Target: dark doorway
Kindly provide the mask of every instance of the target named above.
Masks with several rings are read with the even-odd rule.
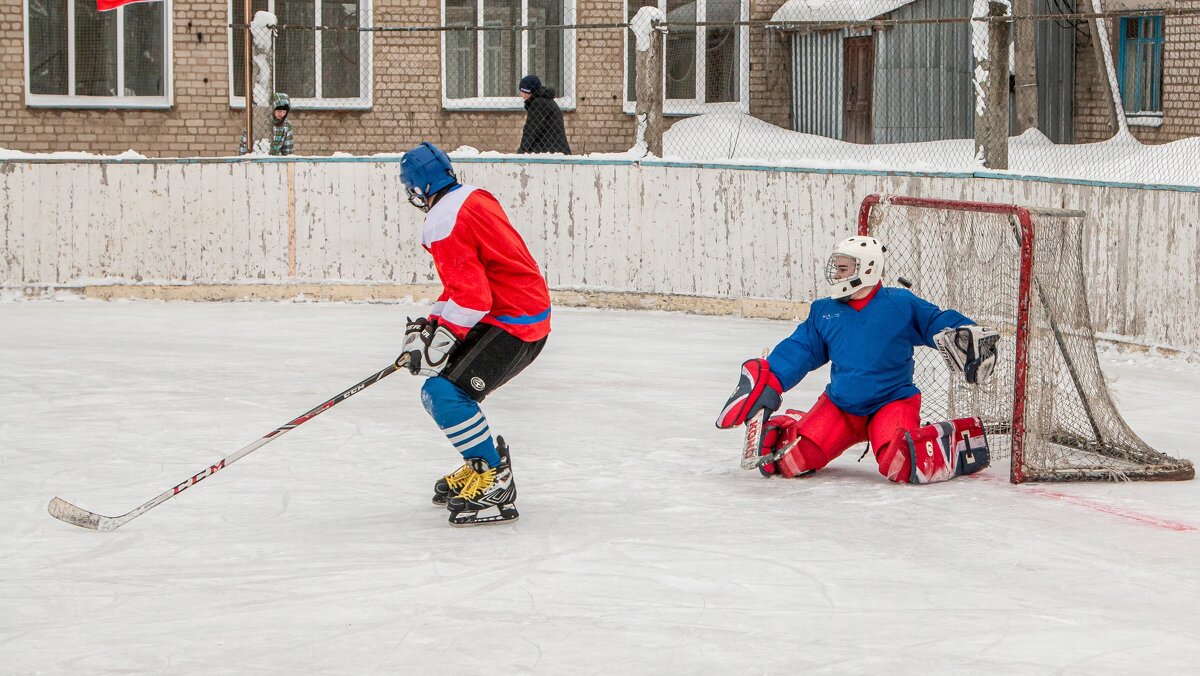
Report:
[[[873,80],[875,53],[873,35],[853,37],[844,39],[844,73],[843,140],[856,143],[869,144],[873,142],[872,121]]]

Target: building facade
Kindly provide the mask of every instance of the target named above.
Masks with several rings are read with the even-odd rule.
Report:
[[[796,32],[764,27],[787,3],[780,0],[382,0],[252,0],[252,12],[270,11],[282,27],[269,45],[270,88],[292,96],[298,155],[398,153],[424,139],[448,147],[510,152],[517,149],[525,115],[515,84],[525,72],[535,72],[556,91],[574,153],[620,152],[634,145],[633,50],[625,24],[642,5],[658,5],[673,26],[666,39],[665,86],[667,124],[705,111],[730,110],[746,113],[780,127],[843,138],[817,130],[808,118],[821,93],[839,92],[845,81],[798,68],[796,45],[812,38],[798,38]],[[0,3],[0,148],[26,152],[79,151],[110,155],[131,149],[147,156],[222,156],[236,154],[244,124],[243,23],[243,0],[157,0],[97,13],[94,0],[5,0]],[[1108,45],[1131,132],[1143,142],[1160,143],[1200,134],[1200,0],[1108,0],[1105,10],[1162,11],[1108,21]],[[1075,36],[1071,97],[1055,104],[1055,141],[1083,143],[1107,139],[1116,131],[1093,23],[1082,19],[1055,21],[1056,33]],[[887,8],[887,18],[918,18],[953,4],[942,0],[844,0],[846,8]],[[1043,11],[1088,12],[1089,0],[1037,0]],[[878,86],[906,84],[903,73],[887,79],[886,49],[873,54]],[[851,139],[868,142],[905,141],[905,135],[869,129]],[[916,25],[877,31],[889,40],[906,31],[965,31],[951,26],[923,28]],[[863,42],[862,28],[835,38]],[[893,117],[907,130],[901,114],[913,106],[900,105]],[[904,56],[918,65],[923,57],[914,51]],[[843,59],[841,44],[829,53]]]
[[[271,11],[280,26],[270,47],[271,88],[291,95],[297,155],[399,153],[423,139],[448,147],[514,152],[526,117],[516,86],[524,72],[536,72],[557,91],[572,149],[577,153],[625,151],[633,145],[636,127],[631,99],[632,53],[623,24],[647,0],[351,0],[253,0],[252,11]],[[97,13],[94,0],[4,0],[0,14],[0,148],[27,152],[76,151],[109,154],[131,149],[148,156],[219,156],[236,154],[244,122],[243,31],[230,26],[244,24],[242,0],[157,0]],[[667,43],[668,87],[680,100],[667,102],[668,121],[714,109],[736,109],[788,127],[787,46],[776,33],[760,29],[706,27],[704,21],[769,19],[782,0],[649,0],[678,21],[694,24],[673,31]]]

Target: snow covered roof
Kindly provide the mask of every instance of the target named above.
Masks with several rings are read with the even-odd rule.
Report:
[[[916,0],[788,0],[773,14],[771,22],[798,22],[864,21],[872,19],[914,2]]]

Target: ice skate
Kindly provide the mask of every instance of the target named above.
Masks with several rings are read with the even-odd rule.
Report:
[[[458,469],[436,481],[434,487],[434,494],[432,498],[432,504],[436,506],[446,506],[450,495],[456,494],[468,481],[475,471],[465,462]]]
[[[515,507],[516,489],[508,449],[502,438],[497,437],[497,448],[502,462],[496,467],[489,467],[482,458],[469,458],[466,463],[473,471],[465,485],[460,488],[457,493],[449,496],[447,506],[450,512],[449,523],[454,526],[470,526],[515,521],[519,515]]]

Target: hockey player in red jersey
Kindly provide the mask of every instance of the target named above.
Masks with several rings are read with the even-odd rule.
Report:
[[[435,482],[433,504],[447,506],[450,525],[463,526],[504,522],[517,520],[516,495],[509,450],[502,437],[494,438],[478,402],[527,367],[540,354],[550,330],[550,299],[547,284],[529,250],[496,199],[488,191],[458,183],[448,155],[427,141],[404,154],[400,172],[410,203],[426,212],[421,244],[431,255],[444,289],[427,317],[408,321],[399,364],[415,375],[428,376],[420,394],[426,409],[464,459],[461,467]]]
[[[987,382],[994,367],[998,334],[953,310],[943,310],[907,290],[882,285],[885,248],[873,237],[852,237],[836,245],[825,269],[832,295],[812,303],[808,317],[765,358],[745,361],[740,382],[716,422],[719,428],[736,427],[765,409],[768,420],[761,438],[759,468],[765,476],[803,477],[824,467],[852,445],[869,440],[881,474],[899,483],[931,483],[978,471],[989,464],[988,444],[978,417],[920,425],[921,394],[913,382],[913,348],[919,346],[938,347],[949,365],[976,385]],[[782,404],[782,393],[797,385],[805,375],[826,363],[831,363],[831,381],[808,412],[793,410],[770,417]]]

